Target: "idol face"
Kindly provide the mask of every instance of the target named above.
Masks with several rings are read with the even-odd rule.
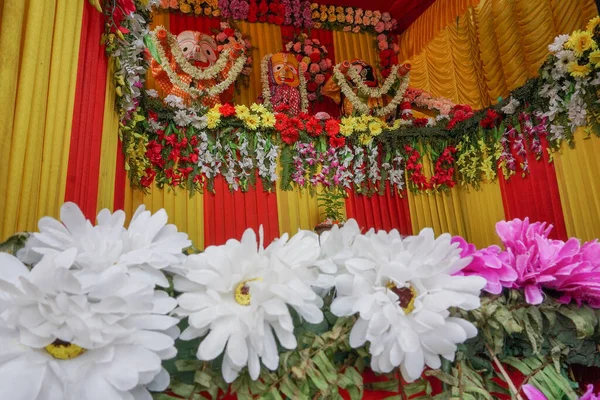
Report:
[[[355,69],[361,77],[363,81],[367,86],[372,87],[377,86],[378,82],[376,77],[374,71],[373,67],[362,60],[357,60],[351,61],[351,67]]]
[[[197,67],[205,68],[215,64],[218,58],[218,53],[216,41],[210,36],[199,32],[191,31],[185,31],[180,33],[177,37],[178,44],[187,60],[194,60]]]
[[[271,60],[273,72],[273,77],[277,85],[287,85],[293,87],[298,87],[300,82],[299,79],[299,65],[297,60],[293,55],[286,53],[277,53],[272,56]]]

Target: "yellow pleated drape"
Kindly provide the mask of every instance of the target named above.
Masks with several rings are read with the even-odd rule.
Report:
[[[372,66],[376,67],[379,57],[374,45],[375,38],[373,35],[365,33],[357,33],[338,31],[333,31],[333,44],[336,63],[340,63],[346,60],[350,61],[354,59],[362,59]]]
[[[0,30],[0,102],[3,108],[4,121],[0,126],[0,206],[0,241],[17,231],[36,230],[38,218],[45,215],[57,217],[64,198],[76,81],[83,7],[83,2],[79,0],[49,0],[42,2],[29,0],[3,2],[1,6]]]
[[[105,93],[105,100],[101,150],[99,174],[99,184],[97,202],[97,211],[106,208],[113,209],[115,184],[116,168],[117,152],[121,151],[118,146],[118,130],[119,120],[118,115],[115,110],[115,102],[116,96],[115,87],[112,81],[115,72],[114,61],[110,59],[107,71],[107,85]]]
[[[600,169],[600,139],[594,136],[587,138],[585,132],[581,129],[575,133],[576,147],[572,150],[564,143],[560,153],[555,154],[554,161],[567,234],[585,240],[592,240],[600,237],[600,181],[597,176]]]
[[[478,109],[497,102],[497,98],[507,96],[510,91],[525,83],[527,79],[537,76],[538,69],[549,54],[547,47],[556,35],[566,33],[584,27],[586,22],[598,13],[593,0],[480,0],[440,31],[426,44],[413,34],[417,28],[411,28],[401,36],[401,56],[412,53],[411,86],[426,90],[436,97],[446,97],[458,103],[466,103]],[[411,50],[403,54],[403,47]]]
[[[252,74],[250,78],[248,87],[244,87],[235,96],[235,103],[240,104],[249,105],[255,103],[262,90],[261,75],[261,61],[266,54],[279,52],[282,51],[282,43],[281,30],[279,26],[265,23],[258,23],[238,22],[238,28],[242,33],[250,36],[253,48],[251,54],[253,61]]]
[[[480,0],[446,0],[435,2],[429,7],[400,35],[399,40],[400,52],[399,56],[400,60],[406,60],[417,54],[443,29],[453,24],[457,17],[463,15],[467,8],[477,5]]]
[[[488,183],[481,183],[479,190],[471,189],[467,190],[459,189],[459,196],[462,214],[464,218],[465,232],[465,237],[469,242],[473,243],[478,247],[484,247],[493,244],[500,244],[500,240],[497,235],[495,229],[495,224],[499,221],[504,220],[505,216],[500,186],[498,181]]]

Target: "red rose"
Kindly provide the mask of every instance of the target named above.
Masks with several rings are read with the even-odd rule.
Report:
[[[428,122],[428,118],[417,118],[413,120],[413,126],[416,127],[424,127],[426,126]]]
[[[274,18],[274,24],[279,25],[283,25],[285,20],[285,18],[281,16],[278,16]]]
[[[340,127],[339,122],[338,120],[331,119],[326,122],[325,127],[326,131],[329,136],[333,136],[337,135],[340,131]]]
[[[251,0],[249,8],[248,21],[251,22],[256,22],[257,20],[258,7],[255,0]]]
[[[228,36],[233,36],[235,32],[234,29],[230,28],[227,28],[223,30],[223,34],[224,33]]]
[[[268,9],[268,5],[266,1],[267,0],[262,0],[260,4],[259,5],[259,13],[261,14],[265,14],[267,13],[269,8]]]
[[[321,54],[317,51],[314,51],[309,57],[312,62],[317,63],[319,62],[321,58]]]
[[[311,81],[307,83],[307,91],[311,93],[316,92],[318,88],[319,87],[317,83],[313,81]]]
[[[157,113],[154,112],[149,110],[148,113],[148,119],[153,121],[157,121],[158,120],[158,116]]]
[[[222,116],[227,117],[234,115],[235,115],[235,108],[230,104],[226,104],[219,107],[219,112],[220,112]]]
[[[339,148],[345,145],[345,140],[347,140],[343,137],[330,136],[329,139],[329,143],[331,147],[335,148]]]
[[[268,17],[267,14],[264,14],[262,15],[258,18],[259,22],[266,22],[268,21]]]
[[[300,54],[298,54],[297,53],[296,58],[298,62],[302,62],[303,58],[304,57]]]

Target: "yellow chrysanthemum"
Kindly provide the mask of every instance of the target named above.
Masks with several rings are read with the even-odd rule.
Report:
[[[576,31],[570,36],[569,40],[565,43],[565,47],[574,51],[575,56],[581,57],[585,51],[590,50],[595,50],[597,47],[597,45],[593,38],[593,36],[590,32],[586,31]]]
[[[260,122],[260,118],[256,115],[250,114],[248,114],[248,116],[244,118],[244,122],[245,126],[252,130],[256,130],[257,129]]]
[[[596,28],[600,25],[600,16],[596,16],[589,21],[586,27],[586,30],[589,32],[593,33]]]
[[[352,135],[353,131],[353,129],[352,125],[345,124],[341,124],[340,127],[340,133],[344,136],[348,137],[348,136]]]
[[[207,117],[207,126],[209,129],[213,129],[217,127],[219,125],[221,116],[220,112],[218,110],[210,109],[206,115]]]
[[[589,59],[590,63],[596,66],[596,68],[600,68],[600,50],[596,50],[592,52],[591,52],[589,56]]]
[[[236,115],[240,120],[244,120],[245,119],[250,115],[250,111],[247,106],[243,105],[236,105],[235,107]]]
[[[576,60],[568,64],[568,70],[571,75],[571,76],[576,77],[582,78],[588,75],[592,70],[592,68],[590,64],[583,65],[579,65]]]
[[[266,113],[262,114],[261,122],[263,127],[270,128],[274,127],[276,122],[275,116],[271,113]]]
[[[369,123],[369,129],[371,133],[371,135],[376,136],[380,135],[381,134],[383,129],[380,121],[373,121]]]
[[[373,138],[368,134],[364,133],[359,135],[359,141],[361,145],[368,145],[372,142]]]
[[[268,112],[268,110],[263,104],[253,103],[250,108],[250,110],[256,113],[258,113],[263,114]]]
[[[354,124],[354,131],[357,132],[362,132],[367,131],[368,127],[368,126],[365,122],[361,120],[357,120]]]

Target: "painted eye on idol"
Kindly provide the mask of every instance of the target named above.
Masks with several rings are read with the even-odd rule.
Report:
[[[292,73],[293,75],[294,73],[294,75],[298,73],[297,69],[295,67],[291,66],[289,66],[289,68]]]
[[[208,44],[205,44],[201,45],[201,51],[204,56],[209,60],[214,62],[217,58],[216,52],[214,48],[213,48]]]
[[[278,64],[280,65],[276,65],[273,69],[274,72],[280,72],[283,68],[284,67],[283,64]]]

